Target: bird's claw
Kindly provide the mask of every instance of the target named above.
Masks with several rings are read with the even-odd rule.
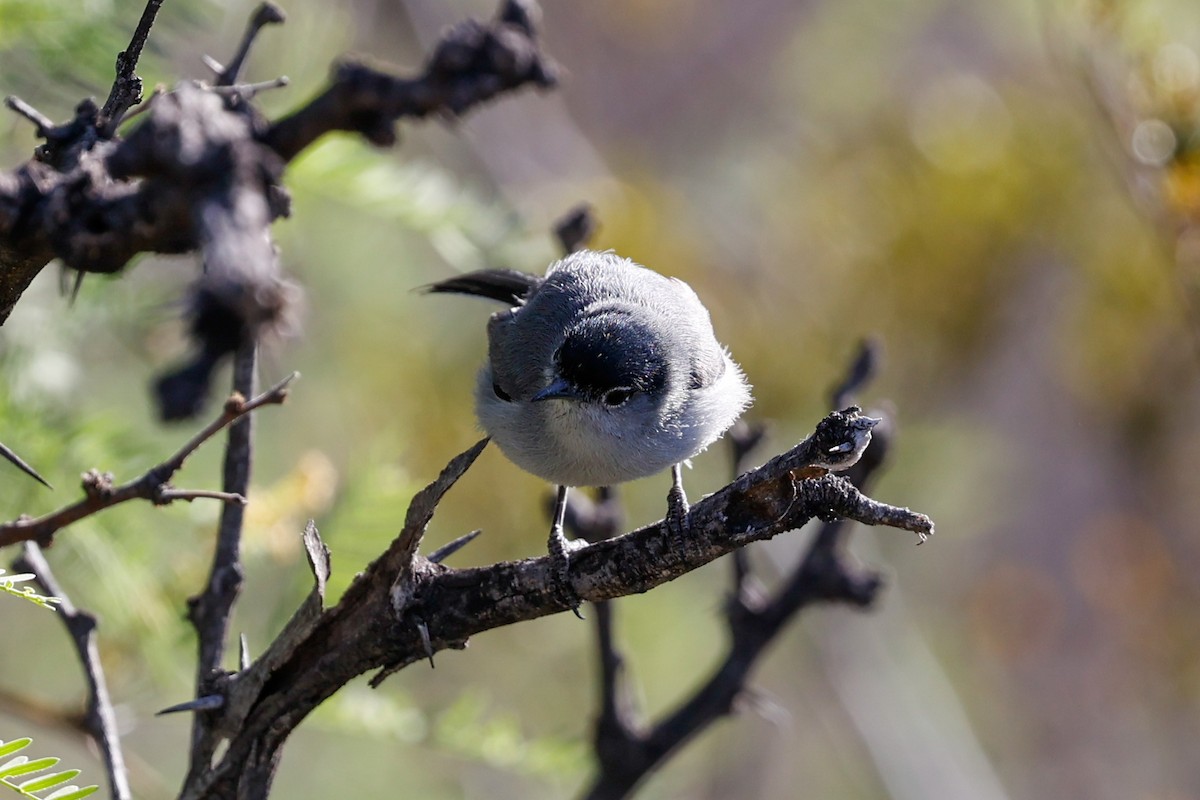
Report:
[[[690,508],[686,495],[680,482],[675,482],[668,493],[668,506],[667,513],[664,523],[672,548],[677,554],[685,555],[689,541],[688,532],[688,516]]]
[[[569,574],[570,562],[570,554],[587,546],[587,542],[580,540],[571,541],[566,538],[561,527],[556,525],[552,528],[548,543],[549,553],[555,573],[555,592],[560,600],[570,607],[577,618],[584,619],[579,609],[582,603],[582,599],[572,585]]]

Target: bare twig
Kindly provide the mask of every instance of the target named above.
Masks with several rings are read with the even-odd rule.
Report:
[[[51,545],[56,532],[71,524],[117,504],[136,499],[145,499],[159,506],[178,499],[190,500],[199,497],[213,497],[226,501],[228,507],[239,507],[245,500],[240,492],[217,493],[192,490],[175,490],[167,483],[197,448],[222,429],[264,405],[279,404],[286,400],[288,384],[297,376],[293,373],[264,393],[248,401],[239,394],[233,395],[226,403],[221,414],[169,458],[128,483],[114,487],[111,475],[91,470],[83,476],[84,499],[38,518],[22,517],[0,525],[0,547],[21,542],[33,541],[44,547]]]
[[[590,204],[584,203],[572,209],[556,222],[554,226],[554,233],[559,242],[564,253],[569,254],[583,248],[593,237],[598,227],[598,222],[593,208]]]
[[[13,561],[14,568],[20,571],[33,573],[37,582],[45,593],[59,598],[58,612],[71,638],[81,663],[88,687],[88,695],[83,727],[100,749],[105,765],[111,795],[114,800],[129,800],[131,794],[114,712],[110,698],[95,636],[97,622],[93,615],[74,606],[54,576],[38,545],[32,542],[25,542],[22,554]]]
[[[763,441],[767,432],[767,426],[763,423],[750,423],[743,419],[737,422],[726,435],[732,449],[731,458],[733,476],[736,477],[746,471],[749,465],[749,457]],[[749,605],[757,601],[756,593],[751,591],[754,584],[751,580],[747,549],[739,549],[730,555],[733,583],[733,590],[730,597],[730,603]],[[849,403],[839,405],[834,403],[835,408],[843,407]]]
[[[33,124],[37,135],[44,138],[54,126],[54,122],[25,101],[18,97],[10,95],[4,100],[7,107]]]
[[[197,632],[198,644],[196,697],[214,694],[214,682],[220,679],[233,607],[240,591],[243,575],[240,559],[240,549],[244,511],[242,505],[226,504],[222,510],[210,574],[204,590],[188,601],[188,616]],[[248,491],[252,462],[252,419],[244,416],[229,428],[223,471],[223,491],[244,495]],[[190,756],[187,780],[192,780],[208,768],[219,739],[208,717],[198,714],[193,719]],[[253,394],[255,385],[256,363],[256,344],[249,342],[242,345],[234,359],[233,389],[236,396]]]
[[[842,381],[831,391],[830,400],[831,408],[841,408],[853,404],[856,396],[873,378],[879,367],[880,353],[880,345],[875,339],[867,338],[860,343],[858,352],[848,369]]]
[[[216,499],[226,503],[245,504],[246,498],[242,494],[210,490],[178,490],[170,489],[161,491],[155,499],[156,503],[163,504],[179,500],[189,502],[196,499]]]
[[[620,751],[629,739],[621,733],[633,730],[637,724],[633,701],[624,678],[625,662],[615,636],[616,604],[610,600],[594,603],[597,650],[600,670],[598,674],[600,706],[593,732],[593,743],[602,759],[623,760],[627,755]],[[577,492],[571,499],[564,522],[575,537],[592,543],[607,540],[618,534],[623,526],[624,512],[614,487],[600,487],[594,502]]]
[[[207,59],[209,65],[217,74],[217,86],[231,86],[236,83],[251,48],[262,28],[271,24],[281,24],[287,19],[281,8],[271,2],[262,2],[250,19],[235,54],[227,66],[221,68],[211,59]]]
[[[530,84],[543,88],[554,86],[556,67],[539,49],[530,9],[524,0],[506,0],[497,18],[489,26],[469,19],[446,32],[421,75],[406,79],[391,76],[359,63],[344,63],[337,68],[332,84],[305,107],[272,125],[263,140],[285,160],[289,161],[322,135],[337,130],[357,132],[378,146],[390,146],[396,142],[394,123],[403,117],[420,118],[439,112],[457,114],[502,94]]]
[[[112,136],[120,122],[125,111],[140,102],[142,97],[142,82],[135,72],[141,53],[163,0],[148,0],[128,47],[116,57],[116,75],[108,97],[100,113],[100,121],[103,135],[107,138]]]
[[[287,86],[290,82],[288,76],[282,76],[269,80],[255,83],[243,84],[222,85],[214,87],[212,91],[222,96],[238,96],[244,99],[251,99],[259,93]]]

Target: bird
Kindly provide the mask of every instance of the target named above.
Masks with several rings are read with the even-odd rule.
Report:
[[[471,295],[504,303],[508,308],[492,314],[487,324],[488,354],[475,383],[475,411],[482,428],[510,462],[558,487],[548,545],[561,591],[578,616],[579,599],[569,582],[570,554],[587,543],[567,541],[562,527],[570,487],[609,486],[672,470],[666,521],[668,532],[682,538],[688,507],[680,468],[722,436],[752,403],[751,387],[740,367],[716,338],[707,309],[686,282],[663,275],[610,251],[579,250],[550,265],[543,276],[510,269],[483,269],[427,285],[427,292]]]

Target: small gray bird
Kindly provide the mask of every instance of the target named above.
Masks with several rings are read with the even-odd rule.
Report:
[[[469,294],[497,300],[512,307],[492,315],[488,324],[489,355],[479,374],[475,395],[478,420],[504,454],[520,468],[559,486],[549,545],[565,595],[576,608],[580,601],[568,581],[569,553],[577,544],[566,541],[562,526],[569,486],[606,486],[652,475],[670,467],[673,475],[667,519],[669,529],[681,536],[688,503],[682,487],[681,464],[705,449],[727,431],[751,403],[750,388],[742,372],[715,337],[707,310],[687,283],[657,273],[610,252],[579,251],[550,266],[544,278],[512,270],[481,270],[427,286],[430,292]]]

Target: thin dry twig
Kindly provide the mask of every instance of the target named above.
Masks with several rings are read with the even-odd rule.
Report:
[[[440,113],[456,115],[507,92],[529,85],[545,89],[555,85],[557,66],[540,51],[534,23],[534,9],[530,0],[505,0],[496,19],[488,25],[469,19],[446,31],[421,74],[411,78],[394,77],[361,63],[346,62],[338,66],[331,85],[302,109],[270,125],[263,140],[288,162],[325,133],[341,130],[358,133],[377,146],[391,146],[396,142],[395,122],[402,118],[421,118]]]
[[[59,599],[57,611],[70,636],[82,666],[88,687],[88,694],[83,722],[83,728],[98,746],[103,757],[111,795],[114,800],[130,800],[131,794],[114,711],[110,698],[95,636],[97,621],[93,615],[74,606],[53,574],[47,561],[36,543],[26,541],[21,555],[12,562],[15,570],[32,573],[44,592]]]
[[[244,508],[239,504],[226,504],[222,510],[209,578],[202,592],[188,601],[188,617],[197,632],[198,648],[196,679],[196,697],[203,697],[213,692],[213,684],[221,675],[234,604],[239,594],[243,578],[240,555]],[[230,426],[223,469],[223,491],[244,496],[249,486],[252,463],[252,419],[244,416]],[[193,780],[209,766],[220,739],[206,717],[198,715],[193,718],[189,767],[185,782]],[[255,386],[257,345],[248,341],[235,354],[233,376],[234,396],[253,393]]]
[[[221,430],[262,406],[280,404],[286,399],[289,385],[297,374],[293,373],[262,394],[248,401],[236,393],[226,402],[221,414],[193,437],[169,458],[133,480],[118,486],[113,485],[111,475],[91,470],[83,476],[84,496],[81,500],[38,518],[22,517],[0,525],[0,547],[22,542],[34,541],[43,547],[50,546],[56,533],[64,527],[115,505],[134,499],[142,499],[161,505],[177,500],[213,497],[223,500],[228,506],[244,504],[244,496],[238,492],[215,493],[210,491],[176,490],[168,482],[198,447]]]
[[[247,58],[250,50],[262,28],[268,25],[281,24],[286,21],[286,16],[280,7],[269,1],[260,4],[248,22],[242,39],[233,57],[227,66],[222,67],[210,58],[206,59],[207,65],[217,73],[216,86],[227,87],[236,83]]]
[[[108,97],[100,112],[100,120],[102,131],[106,138],[114,134],[125,112],[142,100],[142,82],[135,72],[140,56],[163,0],[148,0],[128,47],[116,57],[116,75]]]
[[[25,101],[18,97],[11,95],[5,98],[5,105],[10,109],[33,124],[37,135],[44,138],[54,126],[53,121]]]

